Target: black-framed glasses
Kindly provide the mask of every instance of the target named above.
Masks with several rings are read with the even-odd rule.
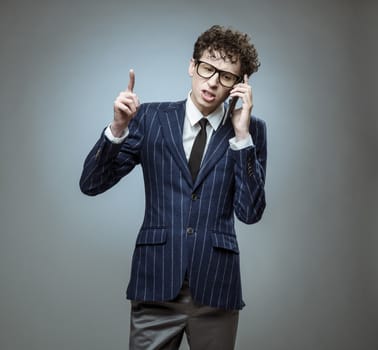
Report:
[[[218,69],[212,65],[208,63],[203,61],[198,60],[196,61],[197,65],[197,74],[203,78],[209,79],[217,73],[218,73],[218,78],[221,85],[227,88],[232,88],[235,84],[239,83],[242,79],[241,77],[234,74],[233,73],[221,70]]]

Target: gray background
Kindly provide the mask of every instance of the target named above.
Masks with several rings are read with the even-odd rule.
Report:
[[[200,33],[214,23],[229,25],[251,34],[260,54],[261,69],[252,79],[256,114],[267,121],[269,135],[269,158],[266,188],[268,204],[263,221],[253,226],[238,224],[246,307],[241,314],[237,348],[264,350],[372,350],[378,348],[377,190],[377,45],[377,1],[191,0],[143,1],[3,1],[0,6],[1,50],[0,81],[0,159],[1,163],[0,184],[0,346],[2,350],[127,349],[129,306],[124,297],[136,233],[143,217],[144,199],[140,168],[110,191],[96,198],[90,198],[79,193],[78,182],[84,158],[112,116],[112,104],[119,91],[127,87],[129,67],[136,70],[136,90],[142,101],[178,100],[186,97],[190,84],[187,69],[194,41]]]

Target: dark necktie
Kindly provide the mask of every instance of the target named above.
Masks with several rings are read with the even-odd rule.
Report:
[[[199,171],[206,143],[207,135],[206,131],[207,119],[203,118],[198,122],[201,128],[194,141],[193,145],[189,159],[189,168],[191,172],[193,181],[194,181]]]

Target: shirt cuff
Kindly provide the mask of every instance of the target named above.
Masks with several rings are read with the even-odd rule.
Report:
[[[236,151],[252,146],[254,146],[253,141],[251,135],[248,135],[250,136],[246,138],[238,141],[236,141],[236,137],[230,139],[229,141],[230,147],[231,149]]]
[[[112,124],[109,124],[104,133],[108,140],[113,143],[118,144],[122,143],[125,139],[128,136],[129,132],[128,128],[125,129],[122,136],[121,137],[117,137],[113,136],[110,126]]]

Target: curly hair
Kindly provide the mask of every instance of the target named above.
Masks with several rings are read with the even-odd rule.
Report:
[[[220,52],[223,57],[228,59],[234,63],[239,59],[241,64],[241,75],[247,74],[249,76],[258,70],[260,64],[255,46],[250,42],[250,38],[247,34],[228,28],[218,25],[214,25],[200,35],[194,45],[193,58],[194,60],[199,61],[205,50],[208,50],[211,54],[215,51]]]

